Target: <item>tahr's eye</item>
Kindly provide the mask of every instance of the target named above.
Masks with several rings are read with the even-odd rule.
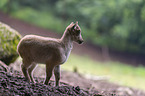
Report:
[[[80,34],[80,30],[76,30],[76,35],[79,35]]]

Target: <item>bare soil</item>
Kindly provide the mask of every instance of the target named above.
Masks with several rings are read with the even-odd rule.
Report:
[[[52,81],[50,81],[49,85],[45,85],[41,83],[35,83],[29,82],[31,83],[27,82],[27,80],[22,76],[21,76],[20,72],[15,70],[10,70],[14,72],[15,72],[15,76],[13,73],[2,71],[4,70],[0,69],[0,95],[3,96],[1,95],[8,96],[14,96],[18,95],[25,96],[39,96],[37,95],[46,96],[52,96],[56,95],[58,96],[71,95],[75,96],[79,95],[84,96],[91,95],[90,93],[79,88],[81,87],[78,86],[76,87],[68,85],[64,83],[63,84],[62,82],[60,87],[54,87],[54,82]],[[35,78],[37,82],[42,82],[43,80],[43,78]]]

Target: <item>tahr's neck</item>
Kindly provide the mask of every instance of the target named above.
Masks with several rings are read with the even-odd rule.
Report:
[[[72,48],[73,46],[73,41],[70,34],[66,29],[65,31],[62,37],[61,36],[61,41],[64,45],[64,46],[68,48]]]

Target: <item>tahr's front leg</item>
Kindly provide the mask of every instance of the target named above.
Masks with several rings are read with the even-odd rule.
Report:
[[[57,65],[54,70],[55,80],[55,86],[59,86],[60,74],[60,65]]]
[[[52,72],[54,67],[53,66],[49,66],[49,64],[46,64],[46,78],[44,84],[48,85],[48,83],[52,75]]]

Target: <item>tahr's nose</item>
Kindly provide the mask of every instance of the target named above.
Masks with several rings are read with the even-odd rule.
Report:
[[[81,44],[85,41],[83,40],[79,40],[79,42],[77,43]]]

